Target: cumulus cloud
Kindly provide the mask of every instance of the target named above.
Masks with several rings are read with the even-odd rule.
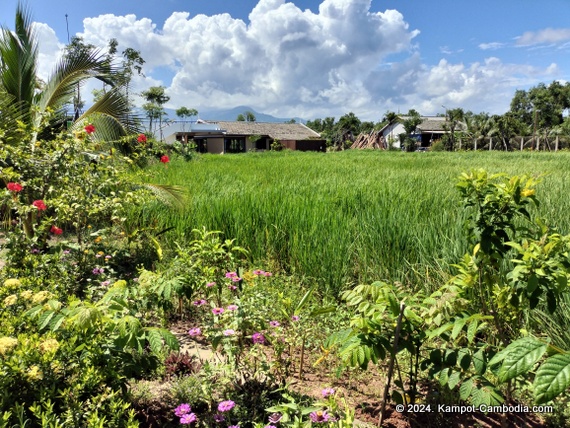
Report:
[[[38,50],[38,61],[39,67],[37,71],[39,78],[45,81],[49,78],[56,64],[61,58],[65,44],[60,43],[54,30],[46,24],[35,22],[33,25],[33,30],[36,34],[39,41]]]
[[[565,42],[570,40],[570,29],[566,28],[559,29],[547,28],[542,30],[534,32],[530,31],[525,33],[521,36],[516,39],[516,44],[519,46],[530,46],[540,44],[548,44]]]
[[[133,80],[133,92],[142,91],[152,85],[165,85],[171,100],[167,107],[176,108],[184,105],[202,110],[249,105],[261,111],[284,117],[298,116],[308,118],[342,115],[350,110],[365,120],[378,120],[386,110],[417,108],[423,115],[441,112],[441,105],[459,106],[476,111],[505,111],[515,88],[534,83],[537,77],[554,76],[558,69],[555,63],[544,69],[505,63],[493,57],[472,64],[454,63],[443,59],[435,65],[424,64],[418,45],[413,43],[420,31],[410,28],[403,15],[397,9],[371,13],[371,0],[323,0],[317,12],[299,9],[294,3],[283,0],[260,0],[251,11],[247,22],[225,14],[211,16],[193,15],[189,12],[174,12],[162,23],[156,23],[148,18],[132,15],[118,16],[110,14],[84,19],[84,32],[79,34],[88,43],[104,47],[112,37],[119,41],[119,53],[128,46],[138,50],[145,60],[144,75]],[[46,40],[51,40],[46,51],[54,51],[59,44],[46,25]],[[501,47],[498,43],[480,44],[481,50]],[[441,55],[449,53],[449,49],[444,47]]]

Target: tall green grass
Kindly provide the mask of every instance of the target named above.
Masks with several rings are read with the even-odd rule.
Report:
[[[191,229],[205,227],[210,230],[218,230],[250,250],[252,260],[260,264],[269,259],[279,262],[284,268],[315,279],[327,291],[335,294],[350,284],[375,280],[400,281],[431,288],[440,282],[451,264],[468,250],[463,226],[466,216],[454,186],[459,173],[475,168],[484,168],[491,172],[504,172],[510,174],[547,174],[538,190],[538,197],[543,203],[538,211],[565,233],[570,231],[569,153],[472,153],[414,153],[347,151],[340,153],[267,152],[232,155],[205,155],[192,162],[174,161],[166,169],[161,165],[150,171],[147,181],[182,186],[187,190],[187,205],[179,210],[153,202],[131,213],[130,221],[175,228],[165,236],[169,242],[191,239]]]

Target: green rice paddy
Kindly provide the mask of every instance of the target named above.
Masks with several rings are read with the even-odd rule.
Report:
[[[149,182],[182,186],[188,192],[184,208],[171,208],[152,201],[140,211],[132,212],[131,218],[144,224],[155,223],[161,228],[174,227],[163,236],[170,242],[192,239],[191,230],[197,228],[222,231],[225,238],[236,238],[236,243],[250,250],[252,262],[262,268],[271,261],[292,272],[311,278],[327,291],[334,294],[351,284],[376,280],[401,281],[417,286],[433,287],[444,277],[449,265],[457,261],[468,249],[463,227],[466,215],[455,187],[456,179],[463,171],[482,168],[494,173],[545,175],[536,193],[542,203],[538,212],[564,233],[570,233],[570,153],[497,152],[429,153],[408,153],[352,150],[338,153],[267,152],[230,155],[204,155],[191,162],[175,160],[166,168],[159,164],[146,178]]]

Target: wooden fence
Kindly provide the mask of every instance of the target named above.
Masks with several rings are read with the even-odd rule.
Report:
[[[536,136],[519,136],[511,138],[506,144],[501,138],[495,137],[487,137],[474,140],[456,139],[456,149],[471,150],[489,150],[510,151],[523,150],[546,151],[556,151],[570,148],[570,137],[566,136],[556,136],[552,137]]]

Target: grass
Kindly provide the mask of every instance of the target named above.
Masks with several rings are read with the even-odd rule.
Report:
[[[410,153],[367,151],[348,151],[339,153],[266,152],[231,155],[204,155],[189,163],[175,160],[168,167],[158,166],[146,177],[149,182],[183,186],[188,192],[187,205],[177,210],[152,201],[140,211],[132,212],[131,221],[156,224],[161,228],[174,227],[165,237],[169,242],[190,240],[192,229],[205,227],[210,230],[221,230],[226,238],[236,238],[237,244],[250,249],[252,261],[262,268],[268,260],[277,261],[284,269],[315,279],[324,290],[334,294],[351,284],[376,280],[399,281],[431,288],[442,281],[450,263],[454,263],[468,249],[463,228],[466,215],[454,186],[458,175],[473,168],[483,168],[494,173],[546,175],[538,189],[538,197],[542,202],[539,212],[564,233],[570,233],[569,163],[570,153],[497,152],[431,153]]]

